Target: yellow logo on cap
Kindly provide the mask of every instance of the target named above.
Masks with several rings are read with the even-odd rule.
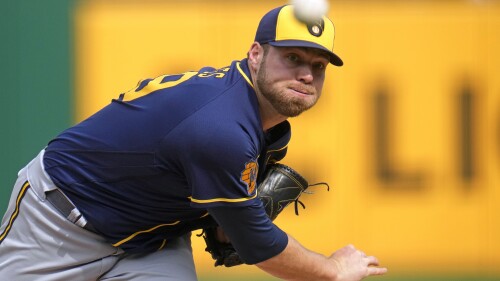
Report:
[[[318,37],[322,35],[324,28],[324,22],[325,21],[321,20],[320,21],[311,25],[312,24],[307,25],[307,27],[310,33],[315,36]]]
[[[319,22],[315,24],[307,25],[297,19],[294,14],[292,5],[290,5],[282,8],[278,16],[275,41],[294,40],[306,41],[320,45],[328,50],[333,51],[334,35],[334,25],[329,19],[325,17]]]

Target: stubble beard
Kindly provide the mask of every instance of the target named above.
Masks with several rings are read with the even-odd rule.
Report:
[[[295,117],[314,106],[318,99],[315,88],[311,86],[308,86],[308,91],[313,91],[315,99],[308,100],[298,97],[286,94],[286,91],[289,84],[284,82],[281,88],[268,79],[265,61],[265,57],[257,74],[257,79],[256,84],[261,93],[270,103],[279,114],[286,117]]]

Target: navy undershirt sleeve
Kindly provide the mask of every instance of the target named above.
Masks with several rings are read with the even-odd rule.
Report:
[[[230,240],[232,244],[242,259],[247,264],[255,264],[264,261],[277,255],[283,251],[288,243],[288,238],[287,234],[275,225],[268,217],[260,201],[255,199],[256,204],[250,206],[238,207],[219,207],[209,208],[208,211],[212,217],[216,220]]]

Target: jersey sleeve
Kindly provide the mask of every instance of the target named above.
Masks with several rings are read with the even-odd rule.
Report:
[[[208,209],[210,214],[222,228],[224,232],[229,238],[232,244],[242,259],[246,264],[255,264],[264,261],[277,255],[285,249],[288,243],[288,235],[274,224],[266,214],[261,202],[255,202],[254,205],[239,207],[217,207]]]
[[[191,190],[191,207],[205,208],[219,206],[243,206],[251,204],[256,198],[256,186],[258,170],[258,157],[259,147],[255,140],[246,130],[234,123],[229,122],[199,119],[195,121],[191,121],[183,127],[179,129],[183,139],[177,146],[176,152],[180,161],[181,169]]]

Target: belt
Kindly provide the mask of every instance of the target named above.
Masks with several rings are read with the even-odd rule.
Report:
[[[75,206],[67,197],[62,191],[58,189],[54,189],[46,192],[46,199],[64,216],[70,221],[76,225],[93,232],[96,233],[95,229],[85,218]]]

